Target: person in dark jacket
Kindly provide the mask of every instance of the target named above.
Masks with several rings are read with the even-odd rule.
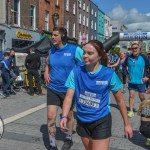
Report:
[[[3,96],[5,97],[9,96],[10,92],[9,94],[10,90],[10,68],[9,53],[7,52],[6,51],[3,55],[3,59],[0,63],[1,74],[3,85]]]
[[[30,48],[30,52],[27,56],[25,61],[25,65],[27,69],[28,75],[27,73],[29,82],[30,95],[33,96],[34,96],[33,81],[33,76],[35,80],[36,81],[39,94],[40,95],[44,95],[42,92],[40,80],[40,76],[38,71],[40,67],[41,63],[40,56],[36,53],[35,52],[35,48]]]

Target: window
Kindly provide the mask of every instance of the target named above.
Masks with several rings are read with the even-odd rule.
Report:
[[[79,44],[81,44],[81,38],[82,40],[81,32],[80,30],[79,33]]]
[[[91,15],[93,15],[93,9],[91,9]]]
[[[85,2],[83,2],[83,10],[85,10]]]
[[[87,39],[88,42],[88,32],[86,35]]]
[[[91,29],[93,29],[93,19],[91,22]]]
[[[81,3],[81,0],[78,0],[78,5],[80,9],[82,5]]]
[[[87,16],[86,23],[87,28],[89,24],[88,20],[89,20]]]
[[[69,36],[69,20],[67,20],[66,25],[66,29]]]
[[[47,11],[45,11],[45,30],[48,31],[49,31],[49,12]]]
[[[33,29],[35,29],[35,6],[31,5],[30,8],[30,27]]]
[[[87,4],[87,9],[86,9],[88,13],[89,11],[89,6]]]
[[[81,13],[79,13],[79,22],[81,25]]]
[[[76,28],[75,27],[75,23],[73,23],[73,25],[72,36],[75,37]]]
[[[69,0],[66,0],[66,11],[69,11]]]
[[[73,4],[73,14],[76,14],[76,6],[74,1]]]
[[[97,23],[95,21],[94,26],[95,31],[97,28]]]
[[[56,4],[55,2],[56,6],[59,6],[59,0],[56,0]]]
[[[83,17],[83,25],[85,25],[85,14]]]
[[[20,0],[14,0],[14,11],[13,15],[14,19],[13,17],[14,21],[14,25],[15,24],[20,26]]]
[[[95,16],[96,18],[97,14],[95,11]]]

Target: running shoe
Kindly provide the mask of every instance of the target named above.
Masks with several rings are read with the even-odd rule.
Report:
[[[132,118],[134,116],[134,112],[133,111],[129,111],[128,113],[128,117]]]
[[[48,149],[49,150],[58,150],[58,148],[54,146],[52,146],[50,145]]]
[[[147,138],[146,143],[146,145],[150,147],[150,138]]]
[[[70,150],[71,146],[73,145],[73,141],[71,140],[66,138],[66,140],[65,140],[61,150]]]

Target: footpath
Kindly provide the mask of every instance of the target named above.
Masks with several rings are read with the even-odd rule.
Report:
[[[30,96],[25,92],[21,91],[16,93],[18,95],[13,95],[5,99],[0,98],[0,116],[4,119],[5,125],[5,129],[3,137],[0,141],[0,150],[47,150],[48,145],[48,141],[47,124],[46,126],[47,121],[46,96],[40,96],[36,95],[34,96]],[[110,141],[109,150],[146,150],[149,148],[145,146],[146,139],[139,133],[140,119],[136,112],[140,103],[137,92],[136,94],[135,103],[135,115],[133,118],[129,118],[132,126],[134,135],[130,141],[124,137],[124,131],[122,118],[120,114],[118,106],[115,101],[113,95],[111,95],[111,101],[112,123],[112,136]],[[57,122],[57,134],[56,136],[58,149],[61,150],[65,136],[59,129],[59,125],[61,109],[59,111]],[[73,139],[74,143],[71,150],[84,150],[80,137],[76,134],[74,126],[74,130]],[[128,107],[128,92],[124,96],[125,101]],[[150,97],[147,93],[146,98]],[[46,89],[44,92],[46,93]]]

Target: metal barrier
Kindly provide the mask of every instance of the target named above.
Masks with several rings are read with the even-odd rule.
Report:
[[[20,91],[24,91],[24,88],[26,88],[25,77],[24,72],[21,71],[19,74],[19,76],[17,76],[17,78],[14,83],[15,88],[16,90],[19,89]]]

